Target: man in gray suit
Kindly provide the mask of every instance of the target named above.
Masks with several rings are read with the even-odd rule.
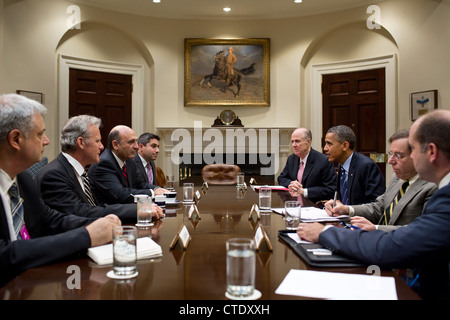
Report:
[[[410,156],[411,150],[408,141],[409,133],[409,129],[404,129],[397,132],[390,137],[389,141],[391,145],[388,163],[392,166],[395,176],[391,181],[388,188],[385,193],[379,196],[374,202],[366,204],[351,206],[344,205],[339,202],[333,209],[331,201],[327,202],[326,207],[328,214],[337,215],[350,214],[352,225],[368,231],[376,229],[387,231],[395,229],[408,224],[413,220],[420,215],[426,203],[437,189],[436,184],[420,179],[414,167],[413,161]]]

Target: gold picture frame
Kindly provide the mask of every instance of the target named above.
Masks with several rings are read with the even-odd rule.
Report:
[[[184,92],[184,106],[270,106],[270,39],[266,38],[240,39],[212,39],[186,38],[185,43]],[[226,61],[229,54],[229,48],[233,49],[232,53],[236,58],[232,67],[227,67]],[[232,70],[229,75],[228,70]]]
[[[22,95],[28,98],[36,101],[42,104],[46,103],[45,102],[45,96],[43,93],[39,92],[30,91],[26,90],[16,90],[16,93],[20,95]]]

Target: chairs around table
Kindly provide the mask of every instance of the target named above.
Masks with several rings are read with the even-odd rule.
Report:
[[[237,175],[241,170],[237,165],[229,164],[209,164],[204,166],[202,170],[202,177],[203,181],[209,184],[226,185],[231,185],[237,183]]]

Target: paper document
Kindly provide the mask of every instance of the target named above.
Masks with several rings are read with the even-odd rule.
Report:
[[[301,221],[304,222],[324,222],[331,221],[329,222],[336,221],[345,220],[349,219],[349,215],[344,215],[333,217],[329,216],[326,212],[325,210],[314,207],[302,207],[301,210]],[[273,211],[279,214],[284,215],[284,208],[272,208],[272,212]]]
[[[326,299],[351,300],[398,300],[394,277],[384,277],[373,275],[347,274],[342,273],[302,270],[291,269],[275,292],[276,294],[285,295],[290,295]]]
[[[253,190],[258,190],[263,187],[265,188],[269,188],[275,191],[289,191],[289,189],[285,187],[281,186],[277,186],[261,185],[255,186],[253,185],[251,186]]]
[[[137,238],[137,260],[161,256],[162,254],[162,250],[160,246],[150,238],[147,237]],[[113,243],[91,248],[88,249],[87,255],[94,260],[97,264],[102,265],[113,264]]]

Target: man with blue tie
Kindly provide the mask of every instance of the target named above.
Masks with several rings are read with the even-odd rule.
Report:
[[[301,223],[297,230],[299,237],[309,241],[316,242],[333,251],[365,263],[369,265],[373,264],[383,268],[416,268],[417,272],[418,293],[424,298],[433,299],[450,299],[449,269],[450,251],[450,140],[450,110],[437,110],[419,118],[410,128],[409,142],[412,151],[410,156],[413,160],[415,169],[419,174],[420,178],[435,183],[439,188],[427,203],[421,215],[406,226],[389,232],[377,230],[371,231],[355,230],[323,225],[316,223]]]
[[[384,177],[375,162],[369,158],[355,151],[356,137],[352,129],[344,125],[339,125],[329,129],[325,138],[325,142],[324,151],[330,162],[339,162],[338,168],[337,189],[341,202],[345,205],[354,205],[367,203],[375,201],[377,197],[383,194],[386,188]]]

